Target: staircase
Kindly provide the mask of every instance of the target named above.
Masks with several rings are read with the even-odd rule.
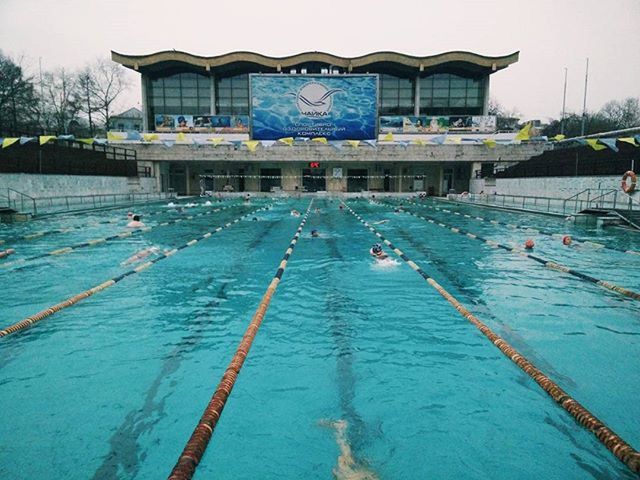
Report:
[[[615,209],[610,212],[616,215],[631,226],[639,230],[640,230],[640,210]]]
[[[565,213],[576,213],[593,215],[598,216],[599,220],[603,225],[624,223],[635,229],[640,230],[640,202],[635,198],[617,189],[606,190],[586,189],[577,194],[564,200],[564,207]]]

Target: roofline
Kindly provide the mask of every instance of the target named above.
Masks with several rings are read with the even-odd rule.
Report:
[[[192,66],[201,67],[208,71],[213,68],[224,66],[236,62],[248,62],[276,69],[282,69],[305,62],[318,62],[342,68],[349,71],[353,68],[359,68],[368,65],[381,62],[394,63],[408,67],[414,67],[421,71],[426,68],[434,67],[451,62],[461,62],[468,63],[494,71],[499,70],[517,62],[519,58],[519,50],[508,55],[492,57],[465,51],[454,51],[433,55],[420,57],[389,51],[375,52],[356,57],[343,57],[323,52],[306,52],[284,57],[272,57],[253,52],[241,51],[206,57],[175,50],[167,50],[144,55],[130,55],[111,51],[112,60],[128,68],[135,70],[165,62],[179,62]]]

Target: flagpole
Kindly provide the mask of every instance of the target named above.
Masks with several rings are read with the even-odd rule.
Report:
[[[585,132],[586,110],[587,89],[588,79],[589,59],[588,56],[586,60],[585,83],[584,93],[583,110],[581,130],[581,136],[584,136]]]
[[[565,110],[566,100],[567,78],[567,72],[568,70],[566,66],[564,69],[565,70],[564,83],[563,99],[562,108],[561,122],[560,129],[560,134],[563,135],[564,133],[564,128]]]

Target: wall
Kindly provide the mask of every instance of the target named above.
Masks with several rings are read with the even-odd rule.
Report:
[[[152,193],[157,192],[155,178],[121,177],[62,175],[20,174],[0,174],[0,194],[6,195],[6,189],[11,188],[33,197],[45,197],[71,195],[112,194],[143,193]]]
[[[495,179],[495,186],[489,185],[483,180],[474,179],[470,181],[470,193],[479,193],[483,191],[487,194],[497,193],[503,195],[511,195],[534,196],[557,198],[567,198],[588,188],[597,189],[620,189],[621,176],[583,176],[581,177],[539,177],[529,178]]]

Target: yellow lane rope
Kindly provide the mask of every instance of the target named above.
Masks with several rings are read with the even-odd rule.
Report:
[[[221,379],[211,399],[172,471],[168,480],[184,480],[192,478],[198,465],[202,458],[229,397],[245,360],[279,283],[286,268],[288,262],[307,220],[313,201],[309,205],[303,218],[273,278],[259,304],[231,361]]]
[[[61,310],[77,303],[84,299],[121,281],[128,276],[133,275],[150,267],[156,263],[175,254],[179,251],[189,247],[201,241],[210,237],[214,234],[237,223],[243,219],[260,211],[271,208],[268,206],[253,211],[239,217],[216,228],[216,229],[160,255],[153,259],[125,272],[94,287],[71,297],[46,309],[31,315],[22,320],[0,330],[0,338],[23,330],[37,323]]]
[[[441,286],[404,253],[354,211],[350,206],[343,202],[348,211],[352,214],[370,231],[379,238],[416,272],[420,275],[465,318],[477,328],[506,356],[528,375],[558,404],[576,419],[578,423],[594,434],[598,440],[631,470],[636,473],[640,472],[640,453],[633,448],[611,429],[573,398],[520,353],[505,340],[494,332],[485,324],[468,310],[454,297]]]

